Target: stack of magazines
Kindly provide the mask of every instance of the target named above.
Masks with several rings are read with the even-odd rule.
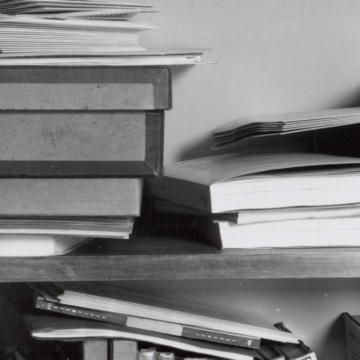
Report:
[[[92,54],[98,52],[135,51],[144,49],[138,44],[138,33],[143,30],[154,29],[155,26],[141,22],[130,20],[133,16],[140,12],[156,10],[151,7],[125,5],[112,1],[68,1],[41,1],[25,0],[20,2],[10,1],[0,1],[0,47],[3,54],[54,53],[64,54],[69,53],[77,53]]]
[[[298,133],[307,133],[311,135],[315,135],[316,131],[334,128],[349,128],[350,125],[355,125],[360,123],[360,107],[354,107],[352,108],[331,109],[323,110],[282,114],[253,116],[245,117],[224,124],[217,128],[213,132],[213,148],[218,149],[228,147],[242,141],[259,137],[267,137],[279,135],[286,135]],[[342,146],[345,144],[337,144]],[[273,141],[278,141],[278,138]]]
[[[135,15],[141,13],[151,13],[160,11],[151,5],[130,4],[109,0],[23,0],[19,1],[9,0],[0,0],[0,65],[127,65],[150,65],[195,64],[201,61],[202,50],[187,50],[163,51],[159,50],[147,51],[139,42],[139,33],[145,30],[151,30],[157,28],[151,24],[134,20]]]

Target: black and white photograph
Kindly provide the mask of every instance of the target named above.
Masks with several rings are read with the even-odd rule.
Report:
[[[347,0],[0,0],[0,360],[360,360],[360,78],[360,1]]]

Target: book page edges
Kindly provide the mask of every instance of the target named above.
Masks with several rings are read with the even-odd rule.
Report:
[[[213,134],[220,134],[225,131],[230,131],[235,130],[243,126],[253,123],[262,123],[279,122],[288,123],[286,122],[301,121],[339,117],[356,116],[360,116],[360,107],[352,107],[354,108],[332,109],[322,110],[305,112],[289,113],[281,114],[263,115],[244,117],[225,124],[220,126],[213,131]]]
[[[164,167],[164,175],[169,178],[174,178],[200,184],[209,186],[243,176],[249,176],[260,173],[277,170],[316,166],[360,164],[360,159],[356,158],[318,154],[304,153],[278,153],[256,154],[233,154],[211,156],[169,164]]]

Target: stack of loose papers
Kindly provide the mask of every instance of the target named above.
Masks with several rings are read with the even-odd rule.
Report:
[[[0,12],[10,15],[25,14],[34,14],[48,16],[51,14],[57,15],[66,14],[67,16],[84,17],[94,16],[95,14],[106,15],[111,18],[115,17],[124,18],[129,18],[140,12],[153,12],[158,10],[151,5],[122,3],[115,0],[93,0],[89,1],[79,0],[8,0],[0,0]],[[94,12],[92,14],[88,13],[90,11]]]
[[[143,8],[134,6],[123,6],[119,3],[114,2],[86,0],[78,1],[74,0],[56,1],[35,1],[29,0],[17,1],[1,0],[0,5],[0,49],[3,54],[14,54],[31,53],[36,54],[47,53],[74,53],[79,52],[88,53],[143,50],[138,41],[138,32],[144,30],[155,29],[155,26],[146,23],[129,20],[135,14],[143,11]],[[149,11],[150,7],[145,9]]]
[[[190,214],[194,215],[194,226],[207,238],[221,248],[315,247],[320,246],[360,246],[360,192],[357,187],[360,180],[360,159],[356,158],[314,154],[290,153],[272,153],[267,154],[234,154],[215,156],[197,159],[166,165],[163,178],[149,179],[147,189],[150,194],[159,199],[155,203],[156,208],[161,211]]]
[[[67,65],[71,66],[82,65],[131,66],[158,65],[193,65],[201,62],[202,49],[158,50],[147,51],[139,42],[139,35],[142,31],[156,29],[154,25],[144,22],[135,21],[134,16],[139,13],[153,13],[159,10],[150,5],[128,4],[110,0],[0,0],[0,66],[15,65],[35,65],[48,66]]]
[[[25,16],[18,16],[0,15],[0,44],[1,52],[5,54],[17,53],[19,54],[24,53],[65,52],[76,52],[78,51],[91,53],[105,51],[127,51],[144,50],[139,45],[137,31],[150,29],[155,28],[147,24],[124,21],[90,20],[71,18],[50,19]]]
[[[294,133],[350,125],[360,123],[360,107],[355,108],[348,108],[296,113],[275,115],[255,116],[238,119],[229,123],[225,124],[214,130],[213,135],[213,147],[218,148],[225,147],[246,139],[254,137],[274,135],[282,135]]]

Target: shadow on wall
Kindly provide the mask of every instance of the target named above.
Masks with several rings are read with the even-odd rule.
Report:
[[[212,141],[211,137],[209,138],[205,138],[195,143],[183,150],[180,154],[181,161],[187,160],[191,159],[204,157],[212,155],[220,155],[220,152],[213,152],[211,149]]]
[[[358,139],[360,136],[360,125],[356,124],[338,128],[334,128],[323,130],[290,134],[285,136],[279,135],[270,136],[247,139],[230,146],[220,149],[212,150],[212,136],[207,136],[193,144],[181,152],[180,159],[185,160],[213,155],[219,155],[229,153],[257,153],[280,152],[300,152],[327,153],[336,155],[353,156],[360,156],[360,151],[358,145]],[[345,103],[345,102],[334,108],[360,107],[360,93],[357,96]],[[178,76],[182,75],[180,70]]]
[[[207,156],[212,155],[211,150],[212,140],[211,136],[205,135],[201,140],[196,142],[189,146],[181,152],[179,154],[179,158],[183,161],[195,158],[198,158]],[[192,68],[188,66],[171,66],[172,82],[175,83],[180,82],[185,73],[189,71]],[[207,134],[212,131],[212,129],[204,129],[204,133],[206,131]],[[191,94],[188,95],[191,96]]]

